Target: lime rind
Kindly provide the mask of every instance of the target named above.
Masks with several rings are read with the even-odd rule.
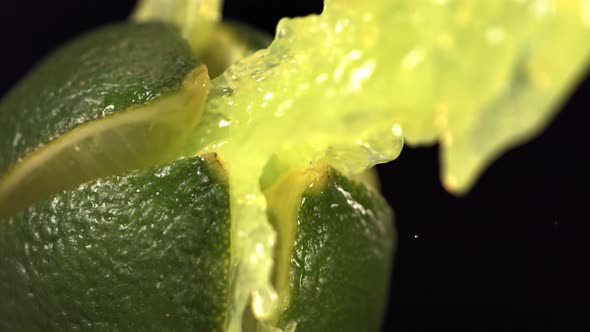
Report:
[[[0,120],[3,124],[0,141],[0,218],[8,216],[34,202],[65,189],[96,178],[114,174],[119,174],[176,159],[184,146],[192,129],[199,120],[204,108],[209,82],[206,67],[199,66],[192,56],[190,48],[173,27],[165,24],[155,22],[146,24],[125,23],[104,27],[79,38],[57,50],[43,61],[7,94],[0,104]],[[163,49],[153,49],[154,41],[161,45]]]
[[[0,218],[6,217],[48,196],[91,180],[115,174],[124,174],[128,171],[175,160],[192,129],[201,117],[208,91],[209,79],[205,65],[201,65],[188,74],[179,90],[150,103],[85,123],[71,130],[23,157],[4,174],[0,178]]]
[[[20,159],[80,125],[136,107],[140,107],[178,90],[187,74],[198,65],[192,54],[192,50],[172,26],[158,22],[140,24],[122,23],[106,26],[79,37],[51,53],[7,93],[0,103],[0,121],[2,128],[0,135],[0,172],[4,173]]]
[[[205,155],[88,182],[39,202],[0,222],[0,330],[4,331],[73,330],[108,331],[114,330],[137,331],[220,331],[225,318],[229,264],[229,198],[225,172],[213,155]]]

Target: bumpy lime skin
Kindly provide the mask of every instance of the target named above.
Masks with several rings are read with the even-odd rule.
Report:
[[[280,324],[284,326],[290,321],[297,321],[297,331],[378,331],[381,326],[388,296],[389,279],[395,242],[392,211],[379,193],[368,189],[363,185],[349,179],[332,170],[329,174],[327,185],[321,192],[304,194],[297,221],[298,227],[291,260],[291,299],[289,308],[281,315]]]
[[[190,48],[173,26],[160,23],[123,23],[108,26],[89,33],[59,49],[44,60],[14,88],[0,103],[0,122],[2,126],[0,133],[0,174],[4,173],[9,166],[27,153],[36,149],[41,145],[83,123],[125,110],[133,106],[145,104],[161,96],[178,90],[186,74],[197,66]]]
[[[220,166],[199,157],[122,176],[112,177],[83,184],[75,190],[64,192],[0,222],[0,331],[120,330],[125,331],[217,331],[223,325],[227,303],[230,237],[228,186]]]

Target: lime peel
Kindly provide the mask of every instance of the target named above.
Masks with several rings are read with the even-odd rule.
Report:
[[[201,65],[188,74],[178,92],[163,97],[151,103],[137,107],[93,121],[88,122],[73,129],[26,155],[8,170],[0,179],[0,218],[6,217],[40,199],[90,180],[152,165],[173,161],[187,138],[191,130],[201,117],[208,92],[209,79],[206,66]]]

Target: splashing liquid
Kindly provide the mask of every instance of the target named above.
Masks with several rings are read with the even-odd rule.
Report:
[[[214,80],[203,121],[196,130],[193,151],[218,153],[228,171],[231,192],[232,238],[232,292],[227,327],[231,331],[240,330],[243,310],[250,301],[254,316],[261,321],[270,318],[277,305],[277,295],[269,283],[275,234],[266,217],[266,204],[261,187],[264,178],[276,178],[281,171],[327,162],[346,175],[358,173],[379,163],[391,161],[399,155],[404,138],[411,144],[442,142],[445,164],[443,177],[449,190],[462,191],[469,187],[486,162],[508,143],[539,130],[586,63],[590,50],[588,0],[506,0],[500,1],[434,0],[430,1],[388,0],[326,0],[323,13],[302,18],[284,19],[278,25],[275,39],[270,47],[239,61]],[[495,129],[483,142],[480,133],[488,127]]]
[[[229,330],[235,330],[241,323],[241,311],[250,297],[254,315],[261,320],[271,317],[276,306],[277,295],[269,284],[275,235],[266,218],[266,207],[259,183],[266,166],[271,160],[281,165],[280,169],[299,168],[327,162],[346,174],[358,173],[378,163],[390,161],[398,157],[403,144],[401,128],[395,121],[389,109],[381,106],[381,111],[368,112],[361,104],[347,104],[350,94],[360,96],[364,82],[374,73],[374,59],[358,51],[339,64],[336,70],[321,69],[306,64],[312,59],[286,56],[285,48],[289,39],[290,21],[283,21],[279,26],[278,39],[271,47],[235,65],[213,82],[215,91],[206,111],[217,123],[217,129],[209,131],[210,136],[203,135],[204,141],[215,142],[203,148],[201,152],[213,150],[219,154],[230,174],[232,217],[232,255],[235,259],[233,297],[234,311],[230,313]]]

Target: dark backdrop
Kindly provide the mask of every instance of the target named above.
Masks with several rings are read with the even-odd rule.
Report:
[[[470,194],[461,198],[451,196],[442,189],[438,177],[438,151],[436,147],[414,149],[406,147],[398,160],[379,167],[384,195],[395,210],[399,241],[391,287],[390,301],[384,330],[405,331],[533,331],[542,330],[565,331],[590,331],[590,222],[588,213],[590,154],[586,116],[590,83],[587,78],[568,100],[561,112],[544,133],[527,144],[507,152],[486,171]],[[125,19],[135,1],[65,1],[7,1],[0,4],[1,61],[0,66],[0,93],[4,94],[39,58],[60,44],[83,32],[105,23]],[[254,24],[272,34],[279,17],[302,15],[321,11],[321,1],[264,1],[226,0],[224,15]]]

